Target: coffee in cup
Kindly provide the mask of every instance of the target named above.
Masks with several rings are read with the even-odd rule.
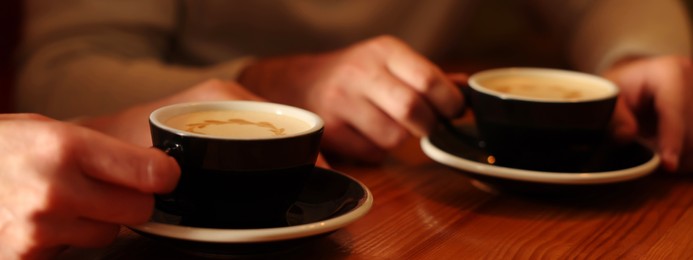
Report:
[[[479,134],[487,150],[494,155],[496,160],[503,160],[503,164],[521,168],[541,168],[551,171],[560,171],[565,168],[575,169],[575,165],[565,165],[565,158],[569,156],[572,162],[581,163],[587,161],[594,150],[605,139],[608,124],[612,116],[619,91],[615,84],[598,76],[572,71],[538,68],[503,68],[478,72],[469,78],[469,87],[465,89],[465,96],[473,111]]]
[[[170,194],[157,197],[156,205],[158,209],[181,217],[183,225],[214,228],[255,228],[285,226],[286,212],[298,196],[306,179],[314,167],[323,130],[323,121],[315,114],[302,109],[274,103],[246,101],[216,101],[178,104],[159,108],[150,115],[150,124],[154,146],[165,151],[176,159],[182,170],[181,178],[175,190]]]
[[[164,124],[177,129],[193,133],[210,136],[246,139],[263,138],[280,137],[294,134],[305,131],[311,127],[308,123],[299,119],[289,116],[257,111],[221,110],[210,110],[187,113],[175,116],[165,121]]]
[[[568,102],[578,102],[584,100],[591,100],[603,98],[612,95],[613,89],[609,88],[578,78],[560,78],[548,76],[534,75],[511,75],[509,76],[499,76],[486,78],[479,81],[478,85],[490,91],[497,92],[497,94],[508,98],[513,97],[519,99],[523,99],[541,101]]]

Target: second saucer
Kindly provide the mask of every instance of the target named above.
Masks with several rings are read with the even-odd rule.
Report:
[[[496,163],[492,155],[483,148],[477,144],[479,141],[474,130],[474,124],[455,125],[457,131],[453,132],[442,127],[437,129],[430,135],[421,140],[422,149],[427,156],[439,163],[462,171],[471,177],[491,185],[518,188],[518,187],[544,189],[553,185],[552,189],[559,189],[563,186],[591,185],[615,183],[636,179],[644,176],[654,171],[660,163],[660,157],[650,149],[638,142],[623,144],[610,143],[605,145],[602,152],[596,155],[590,164],[559,172],[540,170],[542,166],[523,168],[515,168]]]

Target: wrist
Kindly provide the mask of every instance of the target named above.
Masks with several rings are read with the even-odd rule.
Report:
[[[238,81],[244,87],[257,95],[272,101],[294,105],[299,105],[296,99],[305,94],[306,87],[310,85],[310,75],[311,69],[315,60],[313,56],[305,55],[298,55],[294,56],[290,56],[262,59],[250,64],[239,74]]]

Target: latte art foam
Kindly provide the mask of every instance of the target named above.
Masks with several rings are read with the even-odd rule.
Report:
[[[290,116],[254,111],[215,110],[213,111],[204,111],[188,113],[172,117],[164,122],[168,126],[181,130],[193,133],[218,137],[243,138],[260,138],[279,137],[293,134],[307,130],[311,127],[308,123]]]
[[[481,83],[485,88],[505,94],[522,97],[547,100],[566,101],[587,100],[596,99],[608,96],[611,93],[609,89],[589,82],[569,79],[533,76],[503,76],[484,79]]]

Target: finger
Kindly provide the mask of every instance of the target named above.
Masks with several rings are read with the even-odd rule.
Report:
[[[31,251],[24,254],[22,256],[23,259],[54,259],[64,251],[68,249],[70,247],[66,246],[53,246],[55,247],[46,248],[42,248]]]
[[[376,86],[365,92],[369,100],[377,107],[399,124],[406,128],[409,132],[415,136],[425,136],[431,131],[438,119],[438,114],[421,95],[410,86],[400,80],[389,73],[381,73],[377,78],[373,79],[372,85]]]
[[[379,107],[370,101],[368,97],[358,96],[335,100],[334,107],[344,108],[348,107],[350,109],[338,109],[334,111],[335,115],[341,119],[331,119],[328,117],[324,118],[328,127],[334,129],[347,128],[346,121],[355,130],[360,133],[359,139],[365,137],[369,142],[374,144],[383,149],[391,149],[396,147],[409,137],[407,130]],[[362,93],[358,92],[353,95],[362,95]],[[377,87],[372,90],[374,91],[381,88]],[[367,95],[370,91],[365,91]],[[329,133],[329,128],[325,131]]]
[[[319,153],[316,162],[316,166],[328,169],[331,168],[331,167],[325,158],[322,154],[323,153]]]
[[[175,186],[180,175],[180,170],[175,160],[157,149],[142,148],[127,144],[118,140],[91,130],[80,128],[75,128],[79,133],[79,142],[75,147],[75,152],[78,156],[78,163],[81,170],[86,174],[94,178],[111,183],[124,186],[148,193],[163,193],[171,191]]]
[[[104,223],[86,219],[82,219],[78,221],[62,227],[62,232],[63,236],[67,236],[65,239],[70,245],[78,247],[102,247],[111,243],[117,236],[121,225]],[[73,235],[68,234],[73,232]]]
[[[610,126],[612,135],[617,141],[624,142],[629,142],[635,139],[638,133],[638,129],[637,122],[634,115],[628,107],[625,101],[622,97],[619,97],[616,102],[616,104],[613,117],[612,118]]]
[[[682,75],[681,71],[671,70],[661,71],[663,76],[656,82],[649,82],[648,86],[652,88],[657,88],[652,90],[655,94],[655,109],[658,115],[658,124],[657,128],[658,136],[658,144],[662,159],[663,164],[666,170],[670,171],[674,171],[678,168],[679,160],[683,144],[685,131],[684,109],[686,100],[685,89],[687,86],[684,80],[686,75]]]
[[[357,160],[362,162],[371,163],[378,163],[382,161],[387,153],[382,149],[375,145],[357,131],[350,127],[332,127],[326,126],[326,138],[323,139],[323,144],[327,151],[333,153]]]
[[[463,116],[465,111],[467,108],[468,104],[466,104],[466,100],[464,94],[464,88],[468,88],[468,81],[469,77],[467,74],[463,73],[448,73],[447,76],[448,79],[453,82],[462,96],[463,104],[462,102],[461,108],[459,114],[455,115],[454,118],[457,118]]]
[[[462,95],[458,89],[445,75],[441,70],[428,60],[407,46],[403,45],[393,51],[387,62],[387,68],[395,77],[399,79],[407,85],[412,87],[431,104],[436,111],[448,118],[452,118],[461,114],[463,101]]]
[[[134,190],[88,178],[77,179],[73,180],[71,186],[63,186],[73,188],[61,192],[67,197],[65,201],[70,204],[69,208],[73,210],[76,215],[102,222],[134,225],[146,222],[151,216],[154,206],[154,200],[152,195],[139,192]]]
[[[66,245],[80,247],[99,247],[107,245],[113,241],[119,232],[120,226],[116,224],[110,224],[87,219],[59,218],[54,217],[49,219],[42,219],[40,225],[41,232],[35,235],[35,240],[49,248]]]

